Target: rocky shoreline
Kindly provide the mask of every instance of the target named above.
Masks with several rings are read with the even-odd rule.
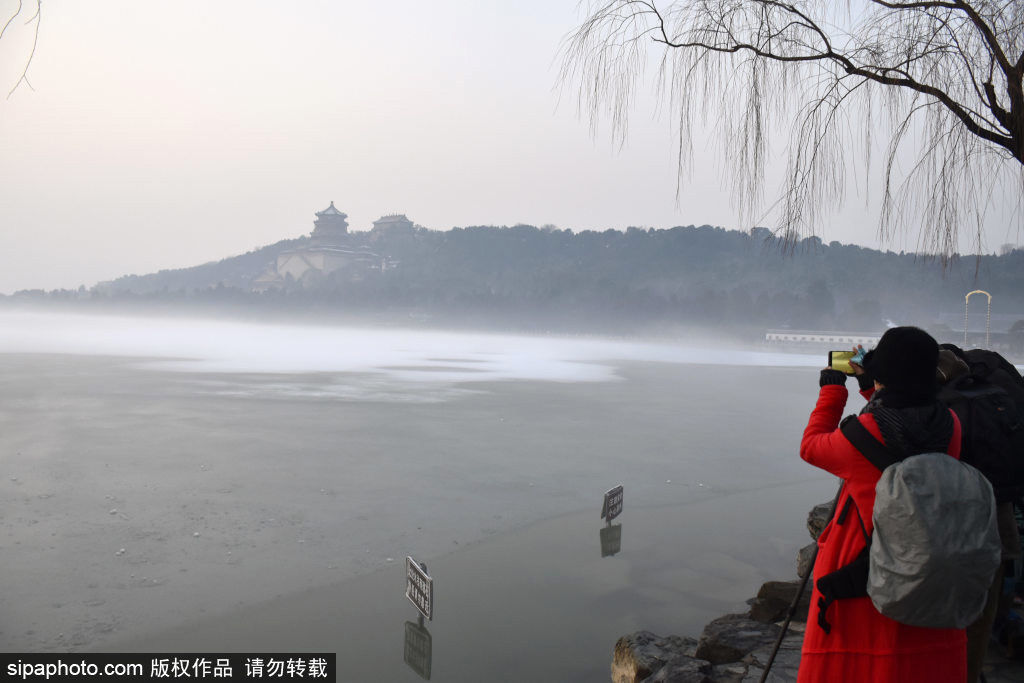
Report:
[[[615,644],[611,671],[613,683],[757,683],[762,676],[787,614],[805,575],[810,571],[815,542],[797,552],[797,580],[765,582],[755,597],[749,600],[750,609],[744,613],[723,615],[706,625],[699,639],[672,635],[663,637],[648,631],[640,631],[621,637]],[[809,607],[811,589],[809,585],[805,588],[766,681],[773,683],[791,683],[796,681],[804,630]],[[990,645],[984,669],[985,683],[1008,683],[1024,680],[1024,660],[1010,660],[1001,648],[994,643]],[[814,541],[827,524],[831,502],[814,506],[808,515],[807,528]]]

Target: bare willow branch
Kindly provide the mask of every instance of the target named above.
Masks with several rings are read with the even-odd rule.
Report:
[[[41,21],[41,10],[42,0],[36,0],[36,6],[34,14],[25,22],[26,25],[34,23],[35,25],[34,29],[33,42],[22,72],[20,76],[8,93],[7,98],[9,98],[23,82],[31,89],[35,90],[28,79],[27,75],[37,48]],[[19,0],[19,4],[16,12],[8,20],[0,32],[0,38],[14,19],[21,13],[24,4]]]
[[[0,31],[0,40],[8,28],[17,16],[21,13],[23,5],[22,0],[19,0],[17,9],[14,13],[6,22]]]
[[[841,204],[853,182],[846,175],[858,147],[869,169],[874,144],[885,143],[885,156],[879,234],[886,239],[917,225],[919,246],[952,256],[962,229],[972,229],[979,249],[983,222],[996,197],[992,189],[1008,179],[1011,196],[1021,196],[1024,183],[1024,0],[926,1],[849,0],[844,4],[821,0],[593,0],[586,3],[586,20],[563,42],[561,84],[575,87],[581,113],[588,114],[592,130],[609,117],[613,138],[625,139],[629,110],[649,64],[650,50],[660,54],[659,92],[674,110],[679,144],[679,192],[693,161],[693,132],[713,123],[730,173],[727,178],[744,220],[759,214],[773,139],[783,129],[789,157],[782,194],[768,209],[777,215],[776,232],[792,238],[814,233],[824,215]]]

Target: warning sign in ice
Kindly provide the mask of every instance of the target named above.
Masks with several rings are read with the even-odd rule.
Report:
[[[407,556],[406,561],[407,576],[406,587],[406,596],[423,616],[432,621],[433,603],[433,594],[432,579],[420,565],[411,557]]]
[[[609,522],[615,518],[622,512],[623,502],[623,486],[619,485],[610,490],[605,493],[601,516],[604,519]]]

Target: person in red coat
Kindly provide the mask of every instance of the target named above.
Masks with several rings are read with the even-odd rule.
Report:
[[[850,564],[863,551],[873,530],[872,517],[876,485],[882,473],[860,454],[838,428],[847,402],[846,374],[830,369],[821,370],[819,397],[803,435],[800,452],[802,459],[843,479],[832,519],[820,535],[813,573],[815,583],[803,644],[798,683],[868,682],[873,683],[963,683],[966,679],[966,635],[963,629],[934,629],[905,625],[880,614],[863,591],[860,597],[835,598],[828,575]],[[955,414],[936,400],[935,370],[938,357],[938,343],[924,331],[913,327],[898,327],[887,330],[857,373],[867,405],[855,419],[889,448],[906,455],[939,451],[959,459],[961,430]]]

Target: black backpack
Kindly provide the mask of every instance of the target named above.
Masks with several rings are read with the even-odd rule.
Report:
[[[961,353],[961,357],[970,367],[971,373],[942,387],[938,398],[955,411],[961,423],[963,434],[961,459],[981,471],[991,483],[999,502],[1016,500],[1024,493],[1024,380],[1012,365],[995,352],[977,349]]]
[[[972,376],[981,378],[1003,388],[1011,397],[1017,405],[1019,412],[1024,412],[1024,379],[1014,366],[997,352],[983,349],[973,349],[962,353],[961,358],[968,364]]]

